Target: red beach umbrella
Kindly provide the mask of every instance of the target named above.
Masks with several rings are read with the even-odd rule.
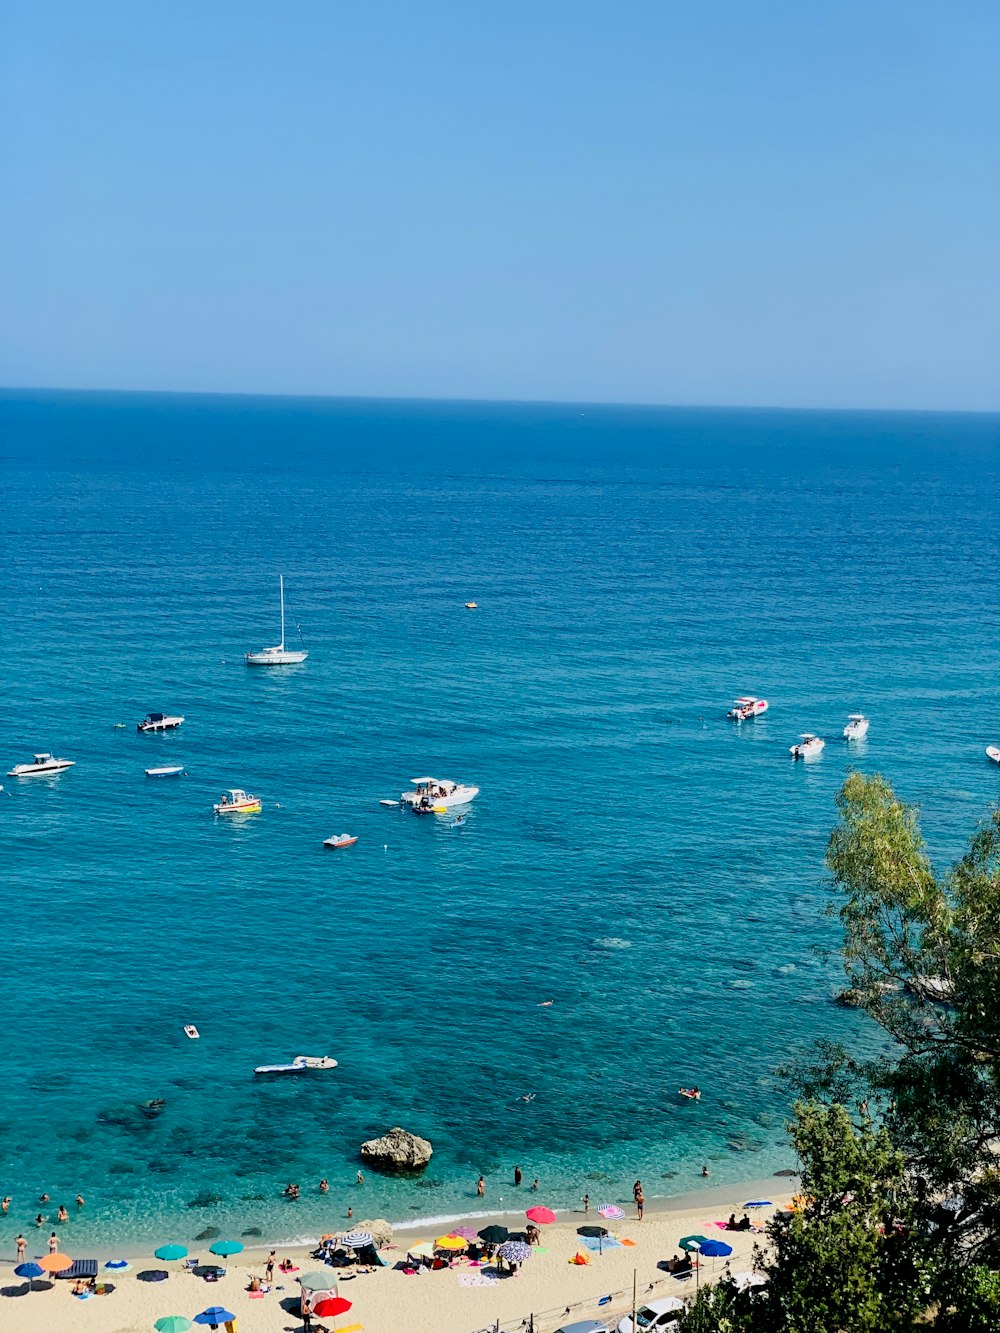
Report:
[[[311,1312],[314,1316],[321,1318],[334,1317],[347,1312],[352,1306],[352,1302],[340,1296],[326,1297],[314,1305]]]
[[[549,1208],[542,1206],[537,1206],[526,1210],[526,1217],[530,1220],[542,1224],[554,1223],[556,1220],[556,1214]]]

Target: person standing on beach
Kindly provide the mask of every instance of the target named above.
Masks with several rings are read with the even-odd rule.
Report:
[[[23,1235],[19,1233],[16,1239],[17,1257],[19,1262],[23,1260],[25,1256],[27,1243]]]
[[[265,1268],[265,1280],[269,1285],[272,1283],[276,1254],[275,1250],[271,1250],[266,1261]]]
[[[479,1197],[483,1197],[485,1192],[485,1181],[483,1175],[480,1175],[477,1184],[477,1194]]]
[[[640,1186],[635,1196],[635,1200],[637,1211],[637,1218],[639,1221],[643,1220],[644,1200],[644,1195],[640,1184]]]
[[[589,1213],[589,1206],[590,1204],[589,1193],[585,1193],[583,1197],[584,1212],[587,1216]]]
[[[642,1191],[642,1187],[641,1180],[637,1179],[633,1187],[633,1197],[637,1200]]]
[[[523,1178],[521,1169],[519,1165],[516,1165],[514,1169],[513,1178],[515,1187],[520,1186]]]

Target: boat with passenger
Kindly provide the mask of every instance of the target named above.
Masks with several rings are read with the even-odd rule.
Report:
[[[727,714],[728,718],[740,722],[754,718],[767,711],[769,706],[767,700],[751,696],[741,696],[735,699],[732,707]]]
[[[811,733],[802,733],[799,742],[790,747],[790,753],[794,759],[815,757],[824,749],[825,745],[823,739]]]
[[[46,752],[33,755],[32,763],[25,763],[17,765],[8,772],[7,776],[21,777],[56,774],[75,765],[75,761],[56,757]]]
[[[860,740],[867,734],[870,724],[869,719],[861,714],[850,714],[843,731],[844,738],[850,740]]]
[[[149,712],[143,720],[137,723],[137,731],[141,733],[151,733],[160,732],[177,728],[186,720],[183,715],[167,715],[161,712]]]
[[[449,810],[469,803],[478,795],[480,788],[431,777],[412,778],[413,790],[401,793],[400,802],[408,806],[416,813],[443,813]]]
[[[223,793],[221,800],[213,806],[214,814],[219,815],[227,815],[257,813],[262,811],[262,802],[259,796],[249,794],[241,789],[230,789]]]
[[[254,1073],[258,1075],[300,1073],[315,1070],[326,1070],[336,1068],[338,1064],[337,1060],[329,1057],[310,1057],[301,1055],[295,1057],[293,1061],[287,1063],[261,1066],[255,1068]]]

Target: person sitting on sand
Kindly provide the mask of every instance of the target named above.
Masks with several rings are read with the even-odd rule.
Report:
[[[261,1279],[255,1275],[253,1275],[250,1280],[248,1291],[254,1293],[261,1291]]]
[[[726,1230],[737,1230],[738,1226],[734,1211],[729,1216],[726,1225]]]
[[[752,1223],[749,1215],[745,1213],[738,1223],[735,1224],[734,1229],[741,1231],[750,1231],[752,1228]]]

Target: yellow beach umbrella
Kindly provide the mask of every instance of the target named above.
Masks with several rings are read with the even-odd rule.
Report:
[[[434,1243],[436,1248],[448,1250],[462,1250],[467,1248],[469,1242],[459,1236],[449,1234],[436,1239]]]

